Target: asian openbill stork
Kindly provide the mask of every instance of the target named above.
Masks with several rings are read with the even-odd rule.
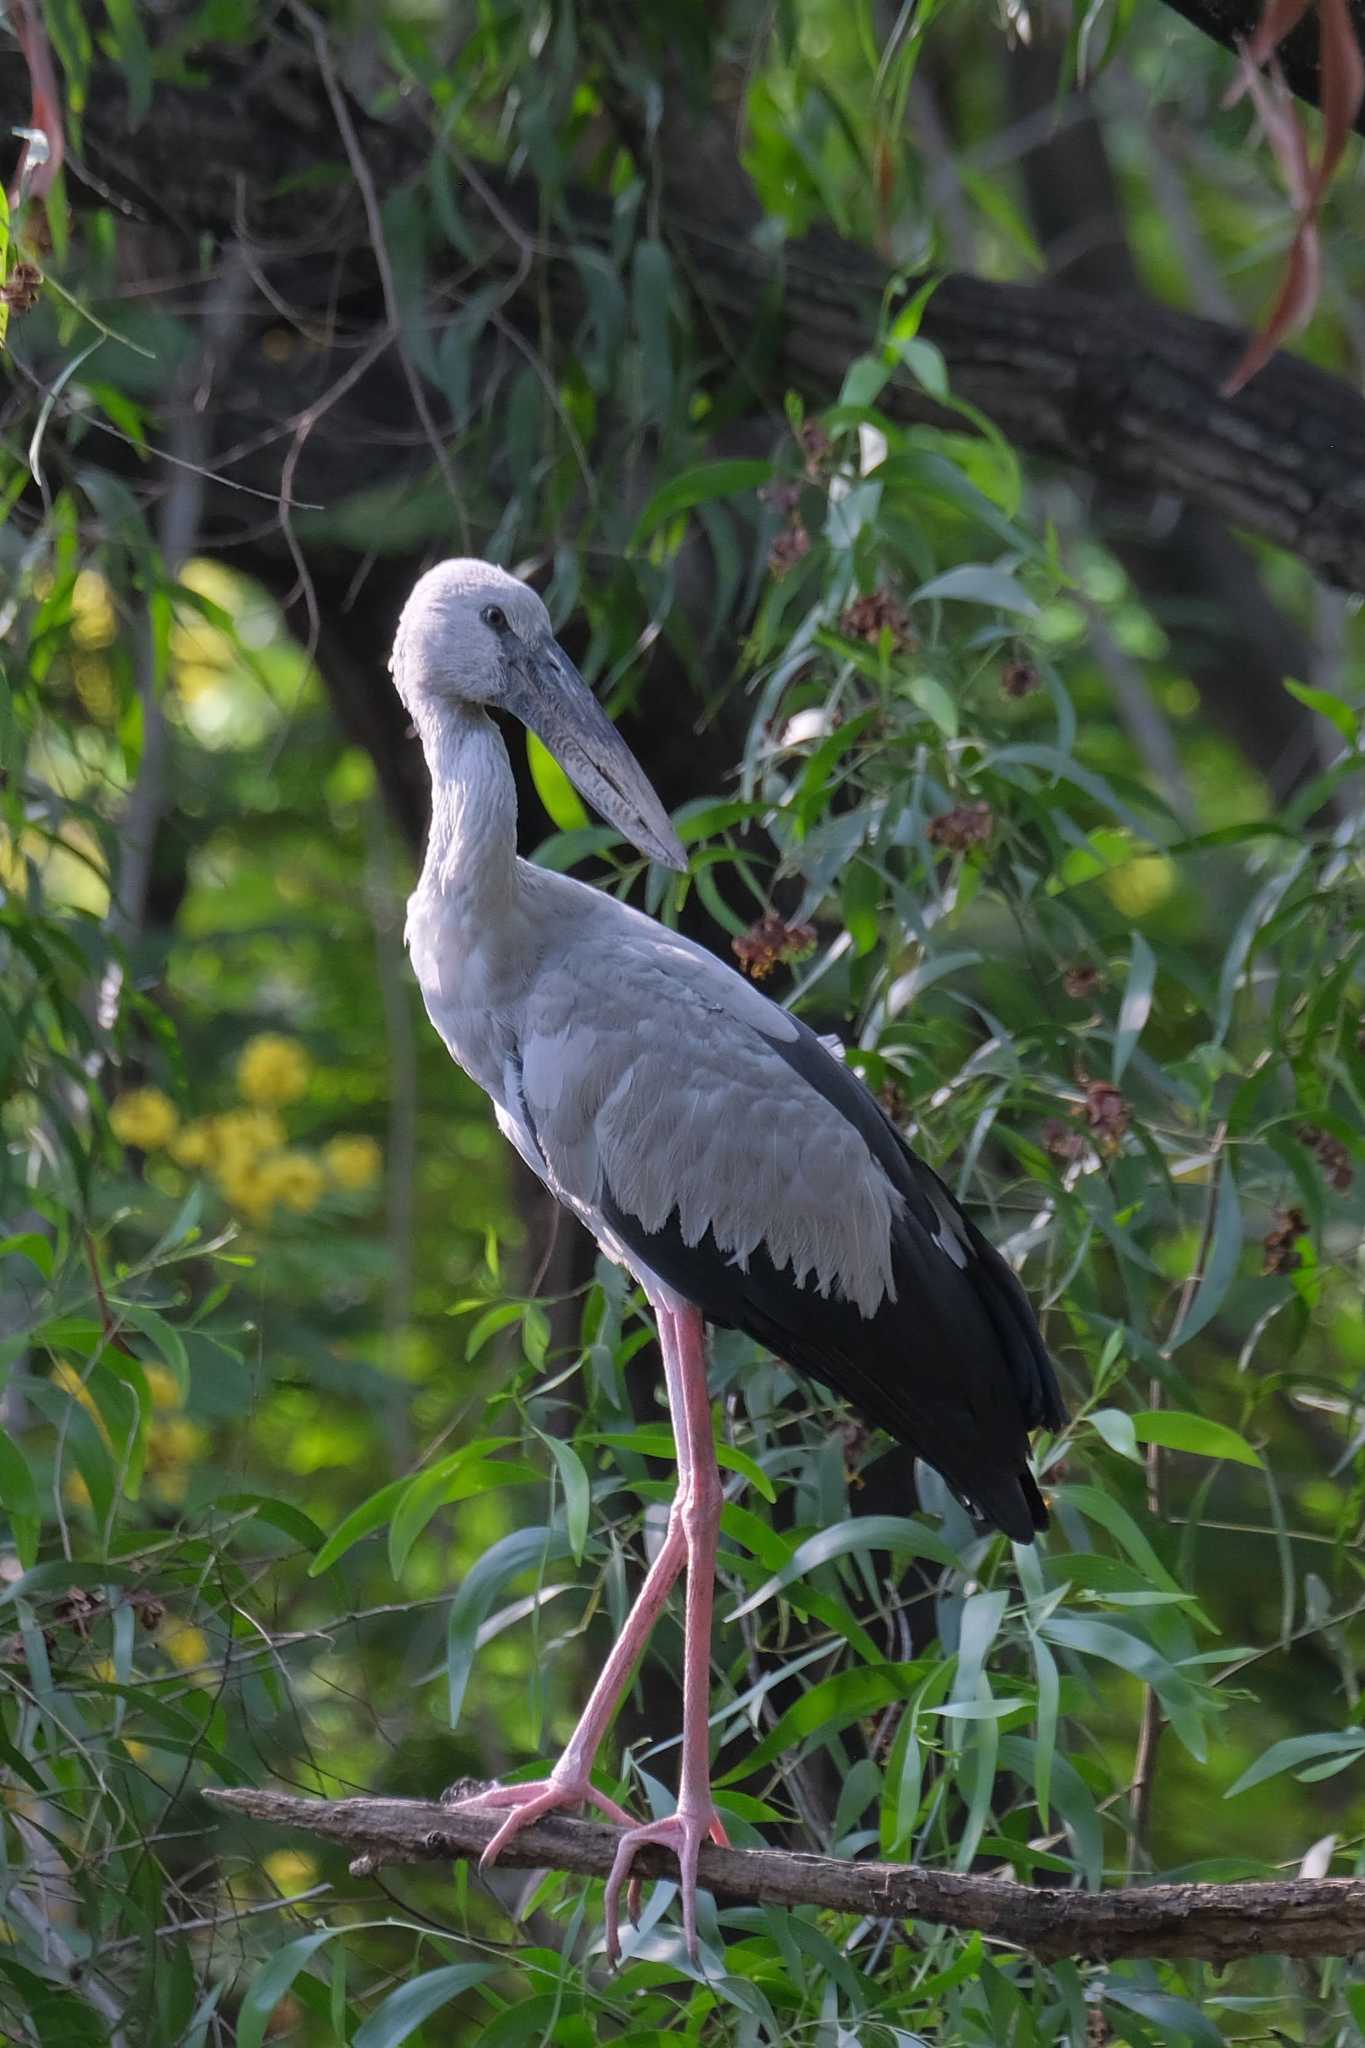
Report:
[[[704,1839],[725,1840],[709,1784],[708,1695],[714,1572],[722,1500],[706,1386],[705,1324],[738,1328],[851,1402],[935,1467],[980,1515],[1023,1543],[1047,1522],[1027,1461],[1028,1431],[1064,1420],[1055,1377],[1028,1301],[1014,1274],[857,1079],[810,1029],[705,950],[601,891],[516,857],[514,784],[504,744],[486,709],[509,712],[540,737],[588,800],[652,861],[683,871],[687,858],[658,797],[555,638],[542,600],[520,580],[483,561],[457,558],[433,568],[418,581],[401,616],[391,666],[432,774],[433,811],[423,871],[409,906],[406,939],[429,1017],[456,1061],[493,1099],[500,1128],[538,1177],[637,1278],[656,1314],[680,1483],[662,1544],[564,1753],[544,1782],[487,1789],[476,1803],[509,1810],[482,1859],[489,1864],[515,1833],[550,1809],[592,1803],[625,1828],[605,1890],[607,1953],[619,1955],[618,1901],[639,1845],[665,1841],[678,1854],[686,1943],[695,1956],[696,1862]],[[686,1569],[682,1758],[675,1815],[640,1826],[589,1782],[593,1760],[674,1581]]]

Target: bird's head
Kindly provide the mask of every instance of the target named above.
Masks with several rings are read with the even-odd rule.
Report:
[[[390,665],[399,694],[421,731],[447,723],[466,705],[508,711],[534,732],[557,759],[586,799],[652,860],[681,871],[687,859],[664,808],[635,759],[556,640],[544,603],[528,585],[491,563],[462,557],[441,563],[419,578],[401,614]]]

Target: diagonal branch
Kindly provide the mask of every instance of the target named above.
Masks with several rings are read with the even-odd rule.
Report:
[[[780,1906],[810,1905],[837,1912],[912,1920],[976,1931],[1031,1951],[1041,1958],[1199,1957],[1219,1962],[1265,1953],[1292,1956],[1352,1954],[1365,1949],[1365,1880],[1356,1878],[1136,1886],[1092,1895],[895,1864],[847,1860],[768,1849],[706,1848],[700,1854],[699,1883],[722,1898]],[[374,1797],[328,1801],[265,1790],[205,1788],[205,1798],[231,1815],[308,1831],[357,1852],[352,1874],[368,1877],[385,1864],[475,1859],[484,1849],[502,1818],[429,1802]],[[504,1864],[605,1877],[611,1866],[619,1831],[607,1825],[555,1818],[534,1823],[507,1846]],[[636,1865],[644,1876],[676,1877],[672,1853],[651,1844],[640,1852]]]

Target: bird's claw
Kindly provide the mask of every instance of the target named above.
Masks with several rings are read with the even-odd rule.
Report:
[[[660,1820],[628,1828],[617,1847],[604,1898],[604,1934],[607,1957],[614,1966],[620,1962],[619,1908],[621,1889],[628,1879],[627,1910],[632,1924],[638,1924],[641,1889],[640,1881],[631,1870],[638,1849],[652,1842],[672,1847],[679,1863],[679,1885],[686,1949],[694,1964],[699,1959],[696,1917],[697,1865],[701,1846],[708,1840],[722,1847],[728,1846],[728,1837],[716,1809],[708,1803],[704,1808],[678,1811]]]
[[[444,1801],[473,1809],[508,1808],[507,1816],[484,1849],[478,1863],[482,1871],[491,1867],[508,1844],[528,1826],[552,1811],[586,1805],[595,1806],[612,1821],[629,1829],[632,1818],[622,1806],[594,1786],[586,1774],[552,1772],[548,1779],[512,1785],[491,1785],[472,1789],[453,1801]]]

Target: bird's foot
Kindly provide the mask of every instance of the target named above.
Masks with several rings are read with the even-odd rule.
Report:
[[[696,1915],[697,1867],[700,1848],[708,1839],[722,1847],[728,1846],[728,1837],[715,1807],[707,1799],[706,1804],[680,1810],[660,1820],[629,1828],[619,1844],[607,1883],[604,1902],[604,1932],[607,1957],[612,1964],[620,1963],[619,1911],[621,1890],[628,1880],[627,1909],[633,1925],[638,1921],[640,1885],[631,1870],[638,1849],[653,1842],[673,1848],[679,1863],[679,1887],[687,1951],[694,1964],[698,1959]]]
[[[546,1780],[508,1785],[493,1785],[468,1788],[463,1783],[450,1787],[442,1802],[475,1808],[511,1809],[480,1856],[480,1870],[489,1868],[509,1843],[528,1826],[552,1811],[586,1805],[595,1806],[613,1821],[629,1829],[633,1819],[625,1809],[593,1785],[586,1772],[562,1771],[557,1766]]]

